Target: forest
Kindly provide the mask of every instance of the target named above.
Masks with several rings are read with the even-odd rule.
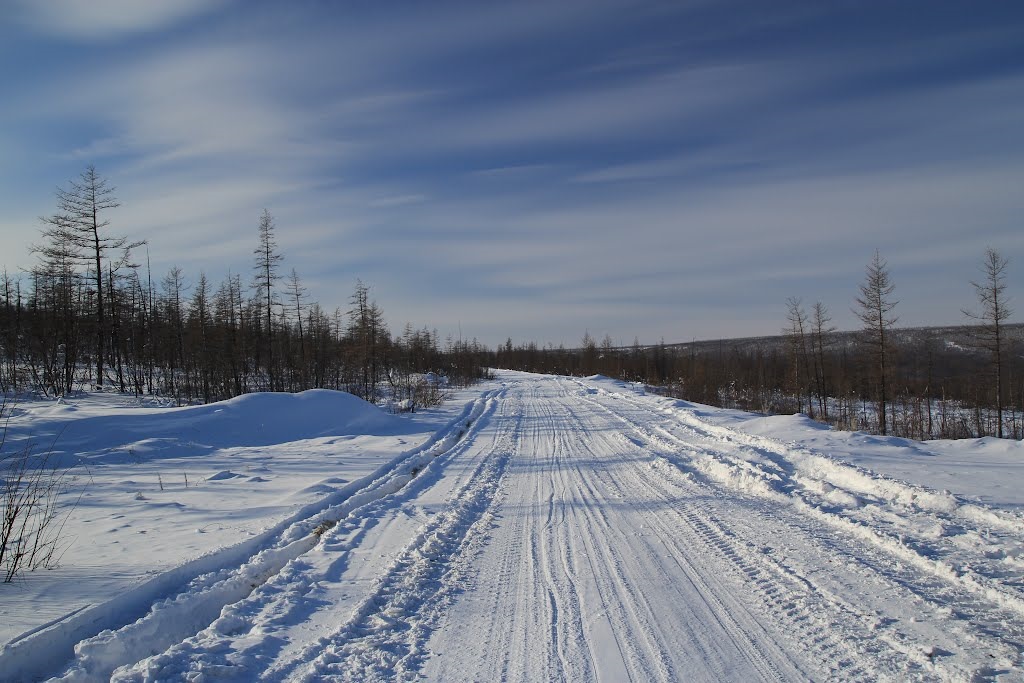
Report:
[[[146,243],[112,233],[108,212],[119,205],[110,182],[90,166],[56,196],[56,212],[43,218],[33,267],[16,275],[4,270],[0,316],[0,391],[7,393],[30,391],[58,397],[82,387],[171,398],[179,404],[215,401],[254,391],[300,391],[311,388],[338,389],[406,410],[440,401],[445,385],[464,385],[484,375],[485,349],[475,341],[440,339],[436,331],[406,326],[401,335],[392,335],[385,325],[383,312],[370,296],[370,286],[357,281],[347,309],[328,310],[309,298],[295,267],[285,273],[284,258],[276,242],[274,217],[266,209],[258,219],[251,274],[229,273],[217,284],[201,272],[193,283],[179,266],[155,278],[144,251]]]
[[[276,240],[274,217],[266,208],[258,218],[250,274],[229,273],[217,284],[200,272],[193,282],[178,266],[154,278],[145,244],[114,233],[107,213],[119,205],[113,186],[91,166],[56,194],[56,212],[42,219],[34,266],[15,275],[4,270],[0,319],[0,392],[30,391],[56,397],[83,387],[170,398],[179,404],[214,401],[254,391],[299,391],[315,387],[344,390],[371,401],[407,410],[442,400],[444,385],[464,385],[488,375],[488,367],[573,375],[601,374],[642,384],[661,394],[712,405],[768,413],[800,413],[838,427],[913,438],[1024,437],[1024,326],[1012,323],[1006,284],[1008,261],[992,248],[985,250],[974,289],[979,308],[965,311],[961,328],[898,328],[895,289],[885,260],[876,252],[854,297],[862,330],[838,332],[821,301],[806,309],[801,298],[789,298],[780,336],[720,341],[624,346],[586,334],[576,349],[508,341],[492,351],[475,340],[441,339],[436,331],[407,324],[401,334],[392,334],[367,285],[357,281],[346,309],[327,310],[309,297],[296,268],[287,270]]]

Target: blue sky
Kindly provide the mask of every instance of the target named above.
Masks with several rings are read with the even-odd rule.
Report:
[[[157,275],[174,265],[218,283],[230,270],[250,275],[261,209],[274,214],[286,269],[296,268],[315,299],[328,308],[345,305],[357,277],[368,283],[394,331],[411,322],[495,344],[507,338],[576,345],[585,331],[626,343],[776,334],[784,323],[786,297],[824,301],[840,328],[856,327],[851,305],[866,264],[877,247],[890,264],[902,325],[957,324],[974,301],[970,286],[987,245],[1010,257],[1010,293],[1020,298],[1024,275],[1024,9],[1012,2],[615,2],[609,1],[396,3],[234,0],[6,0],[0,32],[0,261],[10,272],[29,265],[40,216],[54,211],[53,192],[91,163],[117,187],[122,206],[109,214],[114,231],[147,240]]]

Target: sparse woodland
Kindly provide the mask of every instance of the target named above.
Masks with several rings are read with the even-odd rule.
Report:
[[[606,337],[599,342],[586,333],[578,349],[507,342],[492,351],[475,341],[440,339],[436,331],[406,327],[400,335],[391,334],[368,286],[357,281],[346,309],[327,310],[309,298],[296,268],[287,269],[276,241],[274,216],[266,210],[254,218],[252,271],[226,274],[216,283],[206,273],[188,274],[176,267],[161,275],[151,272],[146,244],[113,232],[109,213],[119,205],[112,186],[91,166],[56,195],[56,213],[43,218],[34,266],[26,272],[3,272],[0,319],[0,390],[7,393],[33,391],[56,397],[84,386],[136,394],[168,396],[180,403],[216,400],[254,391],[297,391],[309,388],[342,389],[372,401],[414,406],[439,400],[438,385],[423,380],[427,372],[445,376],[452,384],[465,384],[485,375],[488,367],[580,375],[601,374],[642,383],[669,395],[709,404],[772,413],[801,412],[834,426],[916,438],[1024,437],[1024,327],[1011,323],[1010,293],[1006,291],[1008,261],[992,248],[985,251],[973,288],[979,307],[965,311],[961,329],[899,329],[897,289],[879,252],[868,262],[863,283],[851,283],[852,308],[864,325],[858,332],[837,332],[822,301],[805,308],[802,298],[790,297],[780,337],[623,347]]]
[[[310,388],[342,389],[374,402],[388,401],[409,408],[439,400],[439,384],[423,380],[429,372],[442,376],[452,385],[464,385],[484,375],[485,349],[475,341],[440,340],[436,331],[406,327],[400,336],[391,335],[367,285],[357,281],[347,309],[326,310],[308,297],[296,268],[284,273],[285,258],[276,245],[274,217],[266,209],[254,222],[253,269],[248,273],[228,273],[217,283],[205,273],[187,274],[178,266],[161,275],[150,271],[146,242],[130,240],[112,230],[110,212],[118,206],[114,188],[91,165],[65,189],[58,189],[55,213],[43,219],[33,267],[26,272],[3,272],[0,318],[0,391],[11,393],[30,391],[58,397],[85,386],[141,395],[161,395],[182,403],[218,400],[253,391],[298,391]]]
[[[534,343],[514,345],[510,337],[494,354],[495,367],[575,375],[599,374],[645,384],[651,390],[704,404],[767,413],[803,413],[817,420],[843,428],[918,439],[993,436],[1024,439],[1024,325],[1009,323],[1012,315],[1006,290],[1007,260],[992,248],[986,250],[979,270],[983,276],[969,284],[978,298],[979,309],[966,311],[963,327],[906,329],[896,327],[898,302],[886,261],[876,251],[855,294],[851,284],[855,312],[864,325],[858,332],[837,332],[822,301],[807,309],[800,298],[790,297],[781,336],[673,344],[618,346],[607,336],[599,343],[586,333],[579,348],[541,347]]]

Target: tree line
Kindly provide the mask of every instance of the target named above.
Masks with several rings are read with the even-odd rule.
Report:
[[[1012,314],[1006,289],[1008,260],[991,247],[984,252],[978,280],[969,283],[979,301],[977,310],[963,310],[966,325],[956,328],[898,329],[895,289],[886,261],[876,251],[855,296],[853,309],[863,326],[856,332],[837,332],[826,306],[817,301],[808,310],[798,296],[786,300],[786,318],[779,337],[671,344],[619,346],[607,335],[599,342],[586,332],[579,347],[540,347],[534,342],[515,345],[510,338],[492,354],[494,367],[570,375],[600,374],[646,385],[651,390],[703,404],[769,413],[801,413],[838,427],[920,439],[992,436],[1024,439],[1024,326],[1009,324]]]
[[[170,397],[178,402],[213,401],[255,391],[299,391],[313,387],[345,390],[370,401],[389,400],[406,407],[439,400],[440,384],[430,373],[458,386],[485,376],[486,349],[475,341],[440,339],[436,330],[405,328],[401,335],[392,335],[367,285],[357,281],[347,309],[328,310],[310,299],[295,268],[284,274],[284,258],[276,242],[274,217],[265,209],[258,220],[251,278],[232,272],[216,284],[203,272],[192,284],[179,266],[154,280],[147,252],[144,265],[139,262],[145,242],[112,233],[109,213],[119,205],[113,186],[91,166],[56,193],[56,212],[41,219],[40,241],[31,248],[36,262],[24,273],[3,273],[0,324],[0,392],[39,391],[52,396],[64,395],[82,386]]]
[[[257,221],[251,274],[229,273],[217,284],[201,272],[193,284],[177,266],[154,280],[148,256],[140,263],[146,243],[112,233],[109,213],[119,205],[110,183],[91,166],[56,194],[56,212],[43,218],[33,267],[14,276],[4,270],[0,311],[0,392],[39,391],[55,397],[84,386],[172,398],[180,403],[218,400],[254,391],[298,391],[310,388],[338,388],[372,401],[388,400],[409,407],[440,399],[438,383],[429,381],[430,373],[461,385],[487,375],[488,367],[573,375],[601,374],[645,384],[660,392],[701,403],[771,413],[799,412],[840,427],[918,438],[985,436],[1024,437],[1024,336],[1020,325],[1012,325],[1006,285],[1008,261],[994,249],[985,250],[978,281],[971,282],[979,308],[962,311],[970,324],[954,330],[909,330],[897,327],[895,288],[885,261],[876,251],[854,296],[854,310],[863,325],[856,333],[837,332],[823,302],[806,309],[800,297],[789,297],[780,337],[620,347],[607,336],[599,342],[587,332],[578,348],[506,343],[491,351],[476,341],[442,339],[427,327],[391,334],[367,285],[357,281],[347,309],[328,310],[310,299],[295,268],[285,272],[273,215],[265,209]]]

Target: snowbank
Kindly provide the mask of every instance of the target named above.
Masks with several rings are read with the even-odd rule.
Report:
[[[133,463],[141,459],[176,458],[208,454],[220,448],[269,446],[307,439],[350,435],[391,436],[417,431],[410,421],[390,414],[349,393],[318,389],[295,394],[283,393],[254,393],[207,405],[160,409],[99,406],[87,396],[77,404],[26,406],[11,424],[7,446],[12,447],[29,439],[38,447],[49,447],[68,466],[83,462],[88,465]]]

